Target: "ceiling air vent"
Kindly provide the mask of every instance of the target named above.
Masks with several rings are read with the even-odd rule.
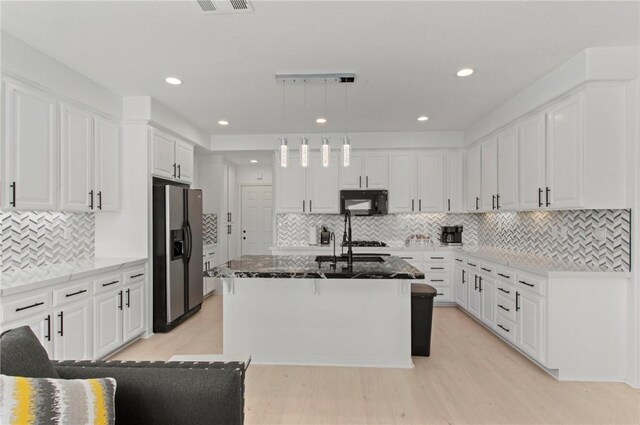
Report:
[[[204,14],[220,14],[243,13],[249,13],[253,11],[249,0],[195,0]]]

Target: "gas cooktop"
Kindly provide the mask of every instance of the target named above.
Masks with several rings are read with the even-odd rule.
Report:
[[[386,247],[388,246],[385,242],[379,241],[352,241],[351,247]],[[345,246],[347,245],[344,241],[341,246]]]

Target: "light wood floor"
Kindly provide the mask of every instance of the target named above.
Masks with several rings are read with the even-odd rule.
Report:
[[[620,383],[558,382],[455,307],[435,308],[431,357],[414,357],[415,369],[397,369],[250,365],[246,381],[245,424],[640,424],[640,392]],[[165,360],[175,354],[222,353],[222,296],[214,296],[205,300],[202,311],[168,334],[158,334],[134,344],[115,355],[112,359],[131,360]]]

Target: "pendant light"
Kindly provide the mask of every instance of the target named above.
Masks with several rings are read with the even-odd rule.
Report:
[[[347,128],[349,120],[348,115],[348,86],[349,85],[345,84],[345,119],[347,123],[345,126],[345,133],[342,139],[342,164],[344,168],[350,166],[350,151],[351,149],[350,140],[348,136]]]
[[[288,164],[288,141],[284,134],[286,129],[285,122],[285,83],[283,80],[282,85],[282,129],[283,135],[280,139],[280,167],[286,168]]]
[[[309,159],[309,140],[303,134],[300,139],[301,143],[300,150],[300,159],[302,167],[308,167]],[[304,114],[303,130],[305,129],[307,116],[306,111],[306,79],[303,84],[303,116]]]
[[[329,140],[326,136],[326,131],[322,138],[322,147],[321,145],[322,152],[321,157],[322,155],[322,166],[326,168],[330,166],[330,144]],[[327,106],[326,108],[327,100],[327,81],[325,77],[324,84],[324,117],[327,118]]]

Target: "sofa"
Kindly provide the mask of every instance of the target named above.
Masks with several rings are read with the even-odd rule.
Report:
[[[136,424],[172,425],[181,424],[242,424],[244,419],[244,383],[246,364],[239,362],[169,362],[147,361],[143,362],[99,361],[50,361],[46,352],[31,329],[26,326],[6,331],[0,335],[0,373],[6,375],[42,378],[82,379],[111,377],[116,379],[115,411],[117,425]]]

